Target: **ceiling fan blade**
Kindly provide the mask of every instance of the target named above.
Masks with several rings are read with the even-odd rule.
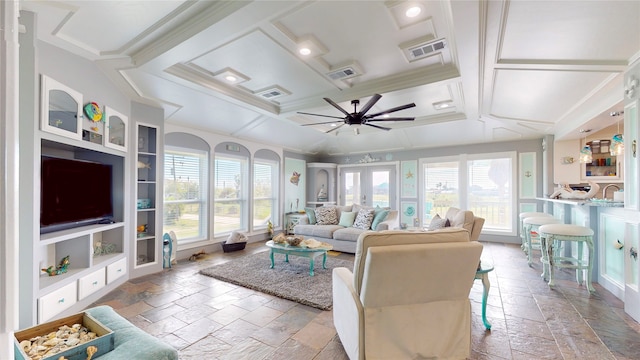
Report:
[[[336,130],[345,125],[344,123],[327,131],[324,133],[329,133]]]
[[[371,99],[367,102],[363,108],[362,107],[359,113],[360,116],[364,116],[368,110],[369,111],[381,97],[381,95],[379,94],[374,94]]]
[[[316,116],[332,118],[343,120],[345,119],[343,117],[331,116],[327,115],[317,114],[302,112],[296,112],[299,114],[309,115]]]
[[[334,124],[338,122],[339,121],[329,121],[327,122],[310,123],[308,124],[301,124],[301,126],[310,126],[317,125],[330,124]]]
[[[336,103],[331,100],[332,99],[327,98],[323,98],[324,100],[339,110],[344,114],[347,116],[351,115],[347,112],[347,111],[342,108]]]
[[[378,116],[383,115],[402,110],[414,107],[417,105],[415,103],[411,103],[409,104],[408,104],[400,106],[383,111],[379,113],[369,115],[366,117],[370,118]]]
[[[371,126],[376,128],[388,131],[392,129],[391,128],[379,126],[377,125],[366,123],[362,124],[364,125]]]
[[[387,118],[369,119],[366,119],[366,122],[379,121],[413,121],[416,119],[413,117],[391,117]]]

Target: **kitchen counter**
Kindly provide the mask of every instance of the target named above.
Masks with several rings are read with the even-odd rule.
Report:
[[[536,200],[547,201],[559,204],[576,205],[582,206],[603,207],[620,207],[620,208],[624,207],[624,202],[612,201],[613,200],[593,199],[586,200],[574,199],[563,199],[541,198],[536,198]]]
[[[555,218],[563,220],[564,223],[585,226],[591,228],[594,232],[594,258],[593,269],[594,281],[613,293],[618,299],[623,299],[624,294],[623,287],[619,284],[623,284],[623,254],[618,247],[612,246],[617,242],[624,241],[625,217],[624,202],[615,202],[610,200],[594,199],[587,200],[567,199],[536,198],[545,203],[545,212],[552,213]],[[572,248],[567,248],[564,252],[571,252]]]

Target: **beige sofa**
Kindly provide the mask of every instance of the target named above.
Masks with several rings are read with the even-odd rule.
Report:
[[[347,354],[351,360],[371,359],[464,359],[469,357],[471,348],[471,307],[469,296],[482,250],[482,244],[470,240],[468,231],[460,228],[449,228],[436,231],[425,232],[391,231],[369,232],[361,234],[357,242],[353,272],[346,268],[334,268],[333,273],[333,313],[334,325]]]
[[[306,238],[311,238],[331,244],[336,251],[351,253],[355,253],[356,249],[356,243],[359,236],[366,231],[378,231],[398,228],[398,210],[389,210],[386,218],[377,225],[375,229],[360,229],[349,226],[331,225],[315,225],[309,224],[309,219],[305,217],[300,218],[299,223],[294,228],[294,234],[303,236]],[[343,212],[356,212],[364,206],[357,205],[339,206],[332,205],[336,208],[338,220]]]

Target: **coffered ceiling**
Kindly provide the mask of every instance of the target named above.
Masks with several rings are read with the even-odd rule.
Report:
[[[38,38],[96,62],[116,85],[134,100],[164,107],[166,122],[270,144],[277,144],[291,150],[319,154],[345,154],[536,138],[553,133],[558,139],[579,138],[578,128],[603,129],[618,120],[607,115],[611,110],[621,110],[624,90],[623,73],[628,64],[640,55],[640,2],[631,1],[257,1],[22,1],[22,8],[38,14]],[[360,125],[344,126],[332,132],[332,124],[300,126],[304,124],[332,121],[325,117],[297,114],[303,112],[341,117],[341,113],[322,99],[328,97],[350,112],[354,109],[349,100],[359,99],[363,106],[376,92],[383,96],[368,113],[376,113],[414,101],[416,107],[396,112],[392,116],[415,117],[413,122],[376,122],[392,130],[388,131]],[[414,5],[420,9],[418,16],[406,17],[406,11]],[[311,52],[306,56],[298,52],[303,46]]]

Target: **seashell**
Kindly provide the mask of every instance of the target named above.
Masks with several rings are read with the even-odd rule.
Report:
[[[74,346],[80,343],[80,339],[79,338],[75,338],[73,339],[68,339],[66,340],[66,344],[69,346]]]
[[[51,339],[56,338],[56,332],[50,332],[47,336],[46,335],[47,339]]]
[[[20,346],[23,351],[28,352],[31,347],[31,342],[27,340],[24,340],[20,342]]]
[[[52,347],[58,345],[62,340],[56,337],[55,337],[48,340],[43,343],[44,346]]]
[[[93,332],[89,332],[87,335],[89,336],[89,339],[95,339],[97,336],[97,334]]]
[[[67,338],[70,339],[81,338],[82,333],[71,333],[73,334],[69,334]]]

